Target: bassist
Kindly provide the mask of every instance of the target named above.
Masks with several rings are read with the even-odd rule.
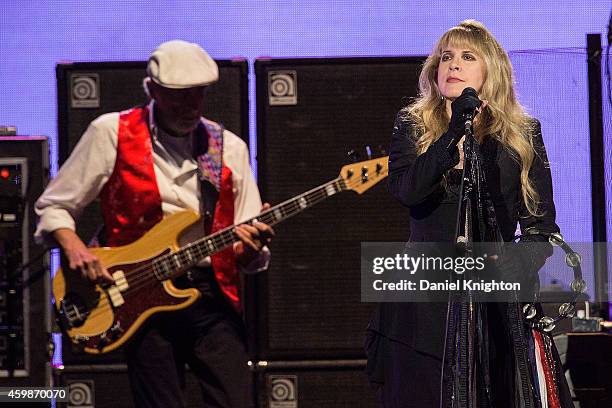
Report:
[[[196,44],[175,40],[160,45],[150,56],[144,86],[152,101],[146,106],[103,115],[93,121],[56,177],[36,203],[36,211],[40,218],[36,234],[37,241],[60,246],[72,270],[95,283],[113,283],[113,278],[75,233],[75,220],[83,208],[100,196],[108,246],[121,246],[133,243],[167,215],[190,208],[210,217],[209,233],[242,222],[258,214],[262,208],[260,196],[251,172],[247,147],[243,141],[217,124],[202,117],[205,87],[218,80],[218,66],[205,51]],[[275,232],[268,224],[258,222],[251,225],[240,224],[235,231],[239,241],[225,250],[201,262],[198,267],[175,281],[177,287],[196,287],[203,295],[191,308],[169,314],[162,313],[150,318],[125,349],[135,407],[182,407],[181,392],[184,364],[188,364],[199,380],[207,406],[226,407],[246,407],[251,405],[251,389],[241,308],[239,272],[257,272],[267,268],[270,256],[267,246]]]

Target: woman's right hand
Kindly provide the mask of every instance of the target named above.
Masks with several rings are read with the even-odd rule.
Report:
[[[110,274],[100,262],[97,256],[92,253],[74,231],[66,228],[63,228],[53,231],[53,236],[60,246],[69,263],[70,269],[79,271],[84,279],[87,279],[94,283],[104,283],[102,282],[114,283],[114,280]]]
[[[465,115],[474,111],[481,106],[482,102],[478,97],[470,93],[463,93],[451,103],[451,110],[452,114],[449,125],[449,130],[453,132],[456,135],[463,135],[465,131]]]

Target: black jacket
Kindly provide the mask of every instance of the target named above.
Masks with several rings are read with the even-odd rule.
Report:
[[[459,191],[443,181],[444,176],[448,178],[458,160],[458,152],[452,153],[447,148],[452,137],[448,132],[435,142],[421,155],[417,154],[413,126],[399,115],[394,126],[390,152],[388,189],[391,194],[410,210],[410,242],[451,242],[454,238]],[[531,137],[536,153],[529,175],[530,179],[539,195],[539,209],[543,215],[535,217],[528,212],[521,196],[520,163],[493,137],[487,137],[480,147],[487,186],[496,213],[497,223],[504,241],[512,241],[519,223],[522,233],[532,228],[544,232],[559,232],[556,222],[550,170],[541,133],[540,123],[533,119]],[[384,360],[390,356],[384,344],[389,341],[397,341],[405,344],[420,352],[441,360],[444,346],[447,303],[407,303],[381,303],[370,322],[366,339],[366,349],[368,356],[368,373],[371,383],[383,383]],[[552,254],[552,246],[529,246],[521,258],[521,268],[525,273],[534,274],[542,267],[547,257]],[[544,240],[538,236],[529,239]]]
[[[425,242],[451,242],[454,238],[455,222],[458,204],[458,191],[443,186],[442,176],[457,163],[458,157],[453,158],[447,149],[451,136],[446,133],[422,154],[417,156],[413,126],[398,115],[394,127],[390,149],[388,189],[391,194],[410,210],[410,241]],[[518,222],[523,232],[530,228],[548,232],[559,232],[556,224],[551,175],[543,141],[539,121],[534,120],[532,138],[536,153],[529,175],[540,198],[539,208],[543,215],[539,217],[530,216],[522,200],[520,178],[520,165],[502,145],[493,137],[486,138],[481,147],[488,189],[496,211],[497,221],[504,240],[509,242],[514,236]],[[446,303],[382,303],[370,323],[368,329],[411,346],[420,351],[438,357],[442,355],[446,309]],[[537,272],[552,252],[552,247],[550,251],[527,254],[524,260],[530,273]]]

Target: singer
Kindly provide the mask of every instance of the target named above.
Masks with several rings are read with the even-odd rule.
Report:
[[[455,242],[463,161],[462,144],[467,126],[471,126],[482,159],[488,195],[478,198],[485,209],[488,203],[495,214],[494,220],[482,220],[488,237],[496,237],[497,242],[511,241],[519,223],[522,232],[532,230],[557,232],[550,170],[538,121],[527,114],[516,98],[511,64],[507,54],[488,30],[479,21],[467,20],[443,34],[424,64],[419,81],[420,93],[418,98],[398,113],[393,131],[390,152],[389,192],[410,210],[410,242]],[[490,407],[573,407],[554,345],[546,333],[541,335],[548,345],[549,366],[542,366],[533,338],[540,338],[525,323],[518,303],[484,303],[477,306],[485,312],[476,335],[450,340],[448,330],[449,305],[445,303],[381,303],[368,326],[366,341],[369,380],[376,386],[381,403],[385,408]],[[534,250],[526,245],[513,247],[501,255],[496,266],[506,277],[514,277],[535,286],[538,271],[552,252],[552,248]],[[476,363],[470,369],[474,378],[464,378],[453,374],[453,348],[469,340],[475,344]],[[457,404],[468,393],[467,403]]]

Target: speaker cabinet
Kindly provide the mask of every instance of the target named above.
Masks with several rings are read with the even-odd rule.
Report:
[[[121,364],[99,364],[95,365],[79,365],[67,366],[55,370],[56,386],[68,387],[69,401],[65,403],[58,403],[57,408],[136,408],[133,402],[126,366]],[[185,408],[198,408],[204,406],[201,390],[195,377],[188,369],[185,374],[185,380],[183,398]]]
[[[67,158],[91,121],[105,113],[124,110],[131,107],[146,104],[147,98],[143,89],[143,80],[146,76],[146,62],[107,62],[58,64],[56,69],[58,92],[58,130],[59,162],[60,166]],[[235,133],[248,143],[248,68],[247,61],[243,59],[215,61],[219,64],[220,77],[218,82],[208,87],[205,96],[205,117],[223,124],[225,128]],[[97,232],[102,224],[98,200],[85,209],[77,226],[77,232],[87,243]]]
[[[146,61],[138,62],[106,62],[58,64],[56,69],[58,92],[58,119],[59,161],[60,165],[65,161],[92,120],[105,113],[124,110],[134,106],[146,104],[147,98],[143,89],[143,80],[146,76]],[[249,145],[248,63],[244,58],[234,60],[216,60],[219,67],[219,81],[207,88],[205,96],[205,109],[204,116],[221,124],[227,129],[239,135]],[[97,235],[103,223],[98,199],[85,208],[77,224],[77,233],[86,243],[91,242]],[[91,356],[74,349],[64,338],[63,355],[65,364],[117,363],[123,360],[121,352],[98,356]]]
[[[257,385],[257,392],[258,408],[355,408],[378,408],[374,390],[370,388],[364,371],[365,361],[361,360],[324,360],[322,361],[277,361],[258,364]]]
[[[565,369],[569,371],[574,393],[581,408],[607,407],[612,406],[612,363],[610,357],[612,350],[612,334],[602,332],[600,333],[568,333],[568,344]]]
[[[58,64],[56,69],[58,92],[58,113],[59,159],[60,165],[64,162],[92,120],[105,113],[124,110],[134,106],[145,104],[148,101],[143,89],[143,80],[146,76],[146,61],[137,62],[107,62]],[[247,61],[243,59],[217,60],[219,68],[219,81],[207,87],[205,98],[205,117],[223,124],[228,129],[240,136],[248,143],[248,68]]]
[[[284,223],[276,226],[277,236],[271,245],[272,260],[269,272],[257,276],[248,293],[256,298],[257,312],[249,314],[249,327],[258,329],[253,339],[258,359],[360,358],[363,354],[362,347],[365,328],[374,305],[360,302],[360,241],[406,241],[409,235],[408,211],[387,193],[385,181],[359,196],[350,191],[334,196]],[[387,150],[396,114],[417,92],[418,77],[423,60],[419,57],[406,58],[260,59],[255,62],[257,95],[258,181],[264,200],[276,204],[335,178],[347,160],[347,151],[356,150],[359,160],[367,160],[366,145],[374,152]]]

